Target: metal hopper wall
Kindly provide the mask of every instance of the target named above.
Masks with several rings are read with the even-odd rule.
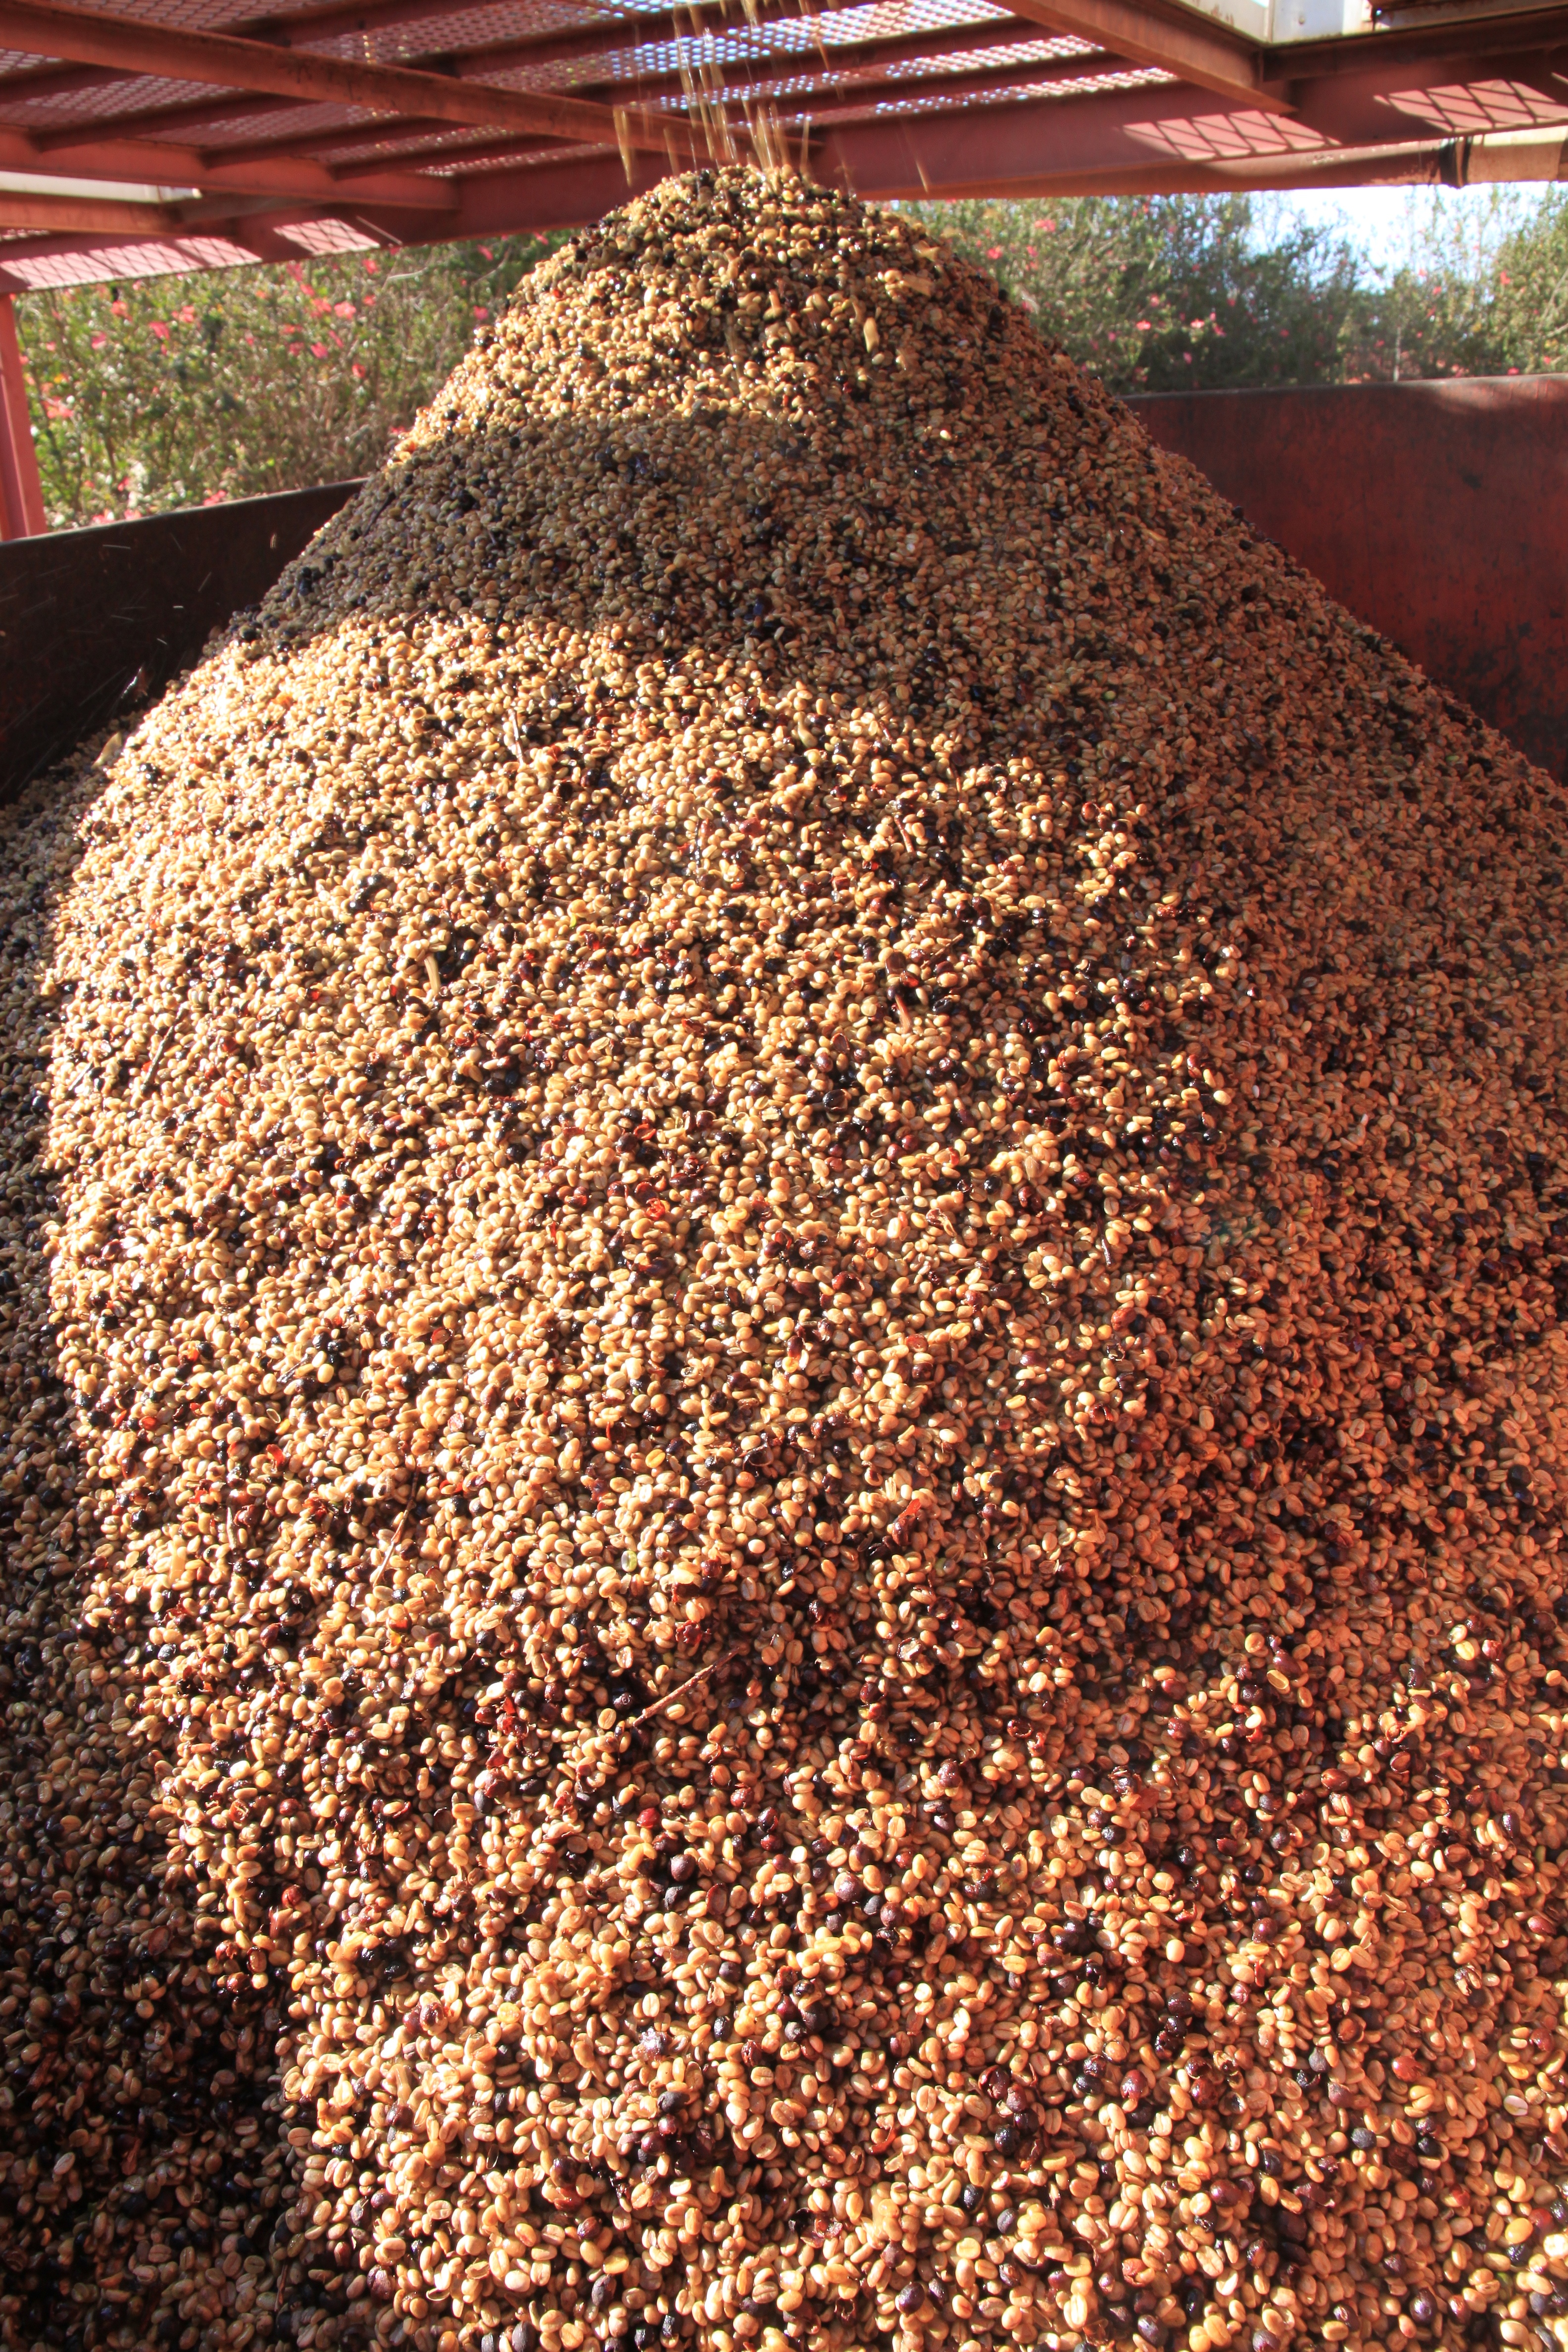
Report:
[[[1568,379],[1545,378],[1149,396],[1130,403],[1161,446],[1193,459],[1257,527],[1317,574],[1354,614],[1394,641],[1555,776],[1568,756],[1568,664],[1563,657],[1568,587]],[[0,790],[9,793],[86,732],[132,708],[139,673],[153,692],[196,656],[209,631],[256,598],[355,486],[344,484],[0,546]]]

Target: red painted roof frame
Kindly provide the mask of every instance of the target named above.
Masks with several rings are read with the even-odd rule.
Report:
[[[1568,5],[1476,11],[1436,26],[1268,48],[1177,0],[752,0],[661,11],[588,0],[379,0],[225,16],[224,0],[144,0],[135,16],[49,0],[0,0],[0,174],[27,174],[28,189],[0,193],[0,293],[65,280],[222,266],[269,254],[540,229],[587,220],[663,173],[716,154],[782,152],[866,195],[1348,184],[1358,178],[1553,175],[1568,125]]]

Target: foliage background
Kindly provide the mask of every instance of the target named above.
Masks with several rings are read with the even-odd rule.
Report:
[[[372,468],[523,273],[559,240],[517,238],[28,295],[17,302],[48,521],[58,528],[350,477]],[[1568,189],[1536,195],[1500,190],[1482,213],[1446,206],[1436,194],[1410,198],[1405,260],[1390,270],[1373,271],[1342,236],[1304,223],[1286,206],[1243,195],[936,205],[913,207],[1034,311],[1042,328],[1120,392],[1556,370],[1568,365]]]
[[[969,203],[920,208],[972,257],[983,261],[1066,347],[1120,392],[1556,371],[1568,363],[1568,190],[1550,187],[1540,194],[1497,188],[1482,211],[1452,206],[1434,191],[1406,198],[1405,259],[1391,270],[1373,270],[1341,235],[1304,224],[1288,205],[1247,196],[1083,199],[1057,205]]]
[[[51,527],[67,527],[354,477],[378,465],[392,441],[552,241],[516,237],[489,245],[462,244],[51,291],[19,298],[16,314],[28,376],[46,511]]]
[[[919,208],[966,254],[988,267],[1035,313],[1041,327],[1118,391],[1188,389],[1267,383],[1330,381],[1341,373],[1341,346],[1361,290],[1355,258],[1348,246],[1284,219],[1272,236],[1251,198],[1090,198],[1048,204],[971,202]]]

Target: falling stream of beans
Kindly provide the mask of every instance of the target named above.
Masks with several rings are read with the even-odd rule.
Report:
[[[696,2352],[1568,2345],[1563,1482],[1568,1398],[1563,793],[1342,612],[924,228],[801,184],[728,172],[668,183],[538,271],[380,474],[105,765],[58,779],[7,819],[0,1033],[0,1517],[9,1547],[0,1653],[0,2322],[9,2347],[411,2346],[417,2352]]]

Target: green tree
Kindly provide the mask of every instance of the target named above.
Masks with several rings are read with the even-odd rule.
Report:
[[[994,270],[1011,294],[1033,311],[1044,330],[1118,392],[1180,390],[1332,380],[1362,294],[1355,257],[1344,243],[1247,196],[1173,196],[1018,202],[969,201],[913,207],[969,257]]]
[[[1436,190],[1410,193],[1406,199],[1406,259],[1362,289],[1344,329],[1340,378],[1347,382],[1395,381],[1506,372],[1510,364],[1501,315],[1496,302],[1496,251],[1500,236],[1516,217],[1522,226],[1527,211],[1498,189],[1480,211],[1470,202],[1458,204]]]
[[[931,204],[910,207],[969,257],[989,268],[1054,338],[1119,392],[1363,381],[1568,368],[1568,188],[1536,196],[1502,189],[1481,210],[1430,194],[1410,199],[1407,259],[1390,273],[1367,272],[1341,236],[1302,224],[1286,206],[1243,195]],[[48,520],[57,528],[353,476],[373,467],[522,276],[558,239],[518,238],[34,294],[17,303]]]
[[[1415,208],[1411,229],[1411,261],[1389,288],[1405,308],[1401,373],[1461,374],[1560,372],[1568,365],[1568,191],[1552,184],[1539,191],[1499,187],[1479,213],[1468,213],[1432,195]],[[1413,342],[1418,357],[1415,367],[1405,356]]]
[[[17,302],[18,328],[28,374],[47,517],[55,529],[352,477],[374,467],[522,276],[556,241],[518,237],[489,245],[463,244],[35,293]]]
[[[1526,207],[1516,191],[1498,205],[1498,235],[1493,238],[1489,291],[1499,349],[1506,367],[1524,373],[1558,372],[1568,366],[1568,191],[1554,184]]]

